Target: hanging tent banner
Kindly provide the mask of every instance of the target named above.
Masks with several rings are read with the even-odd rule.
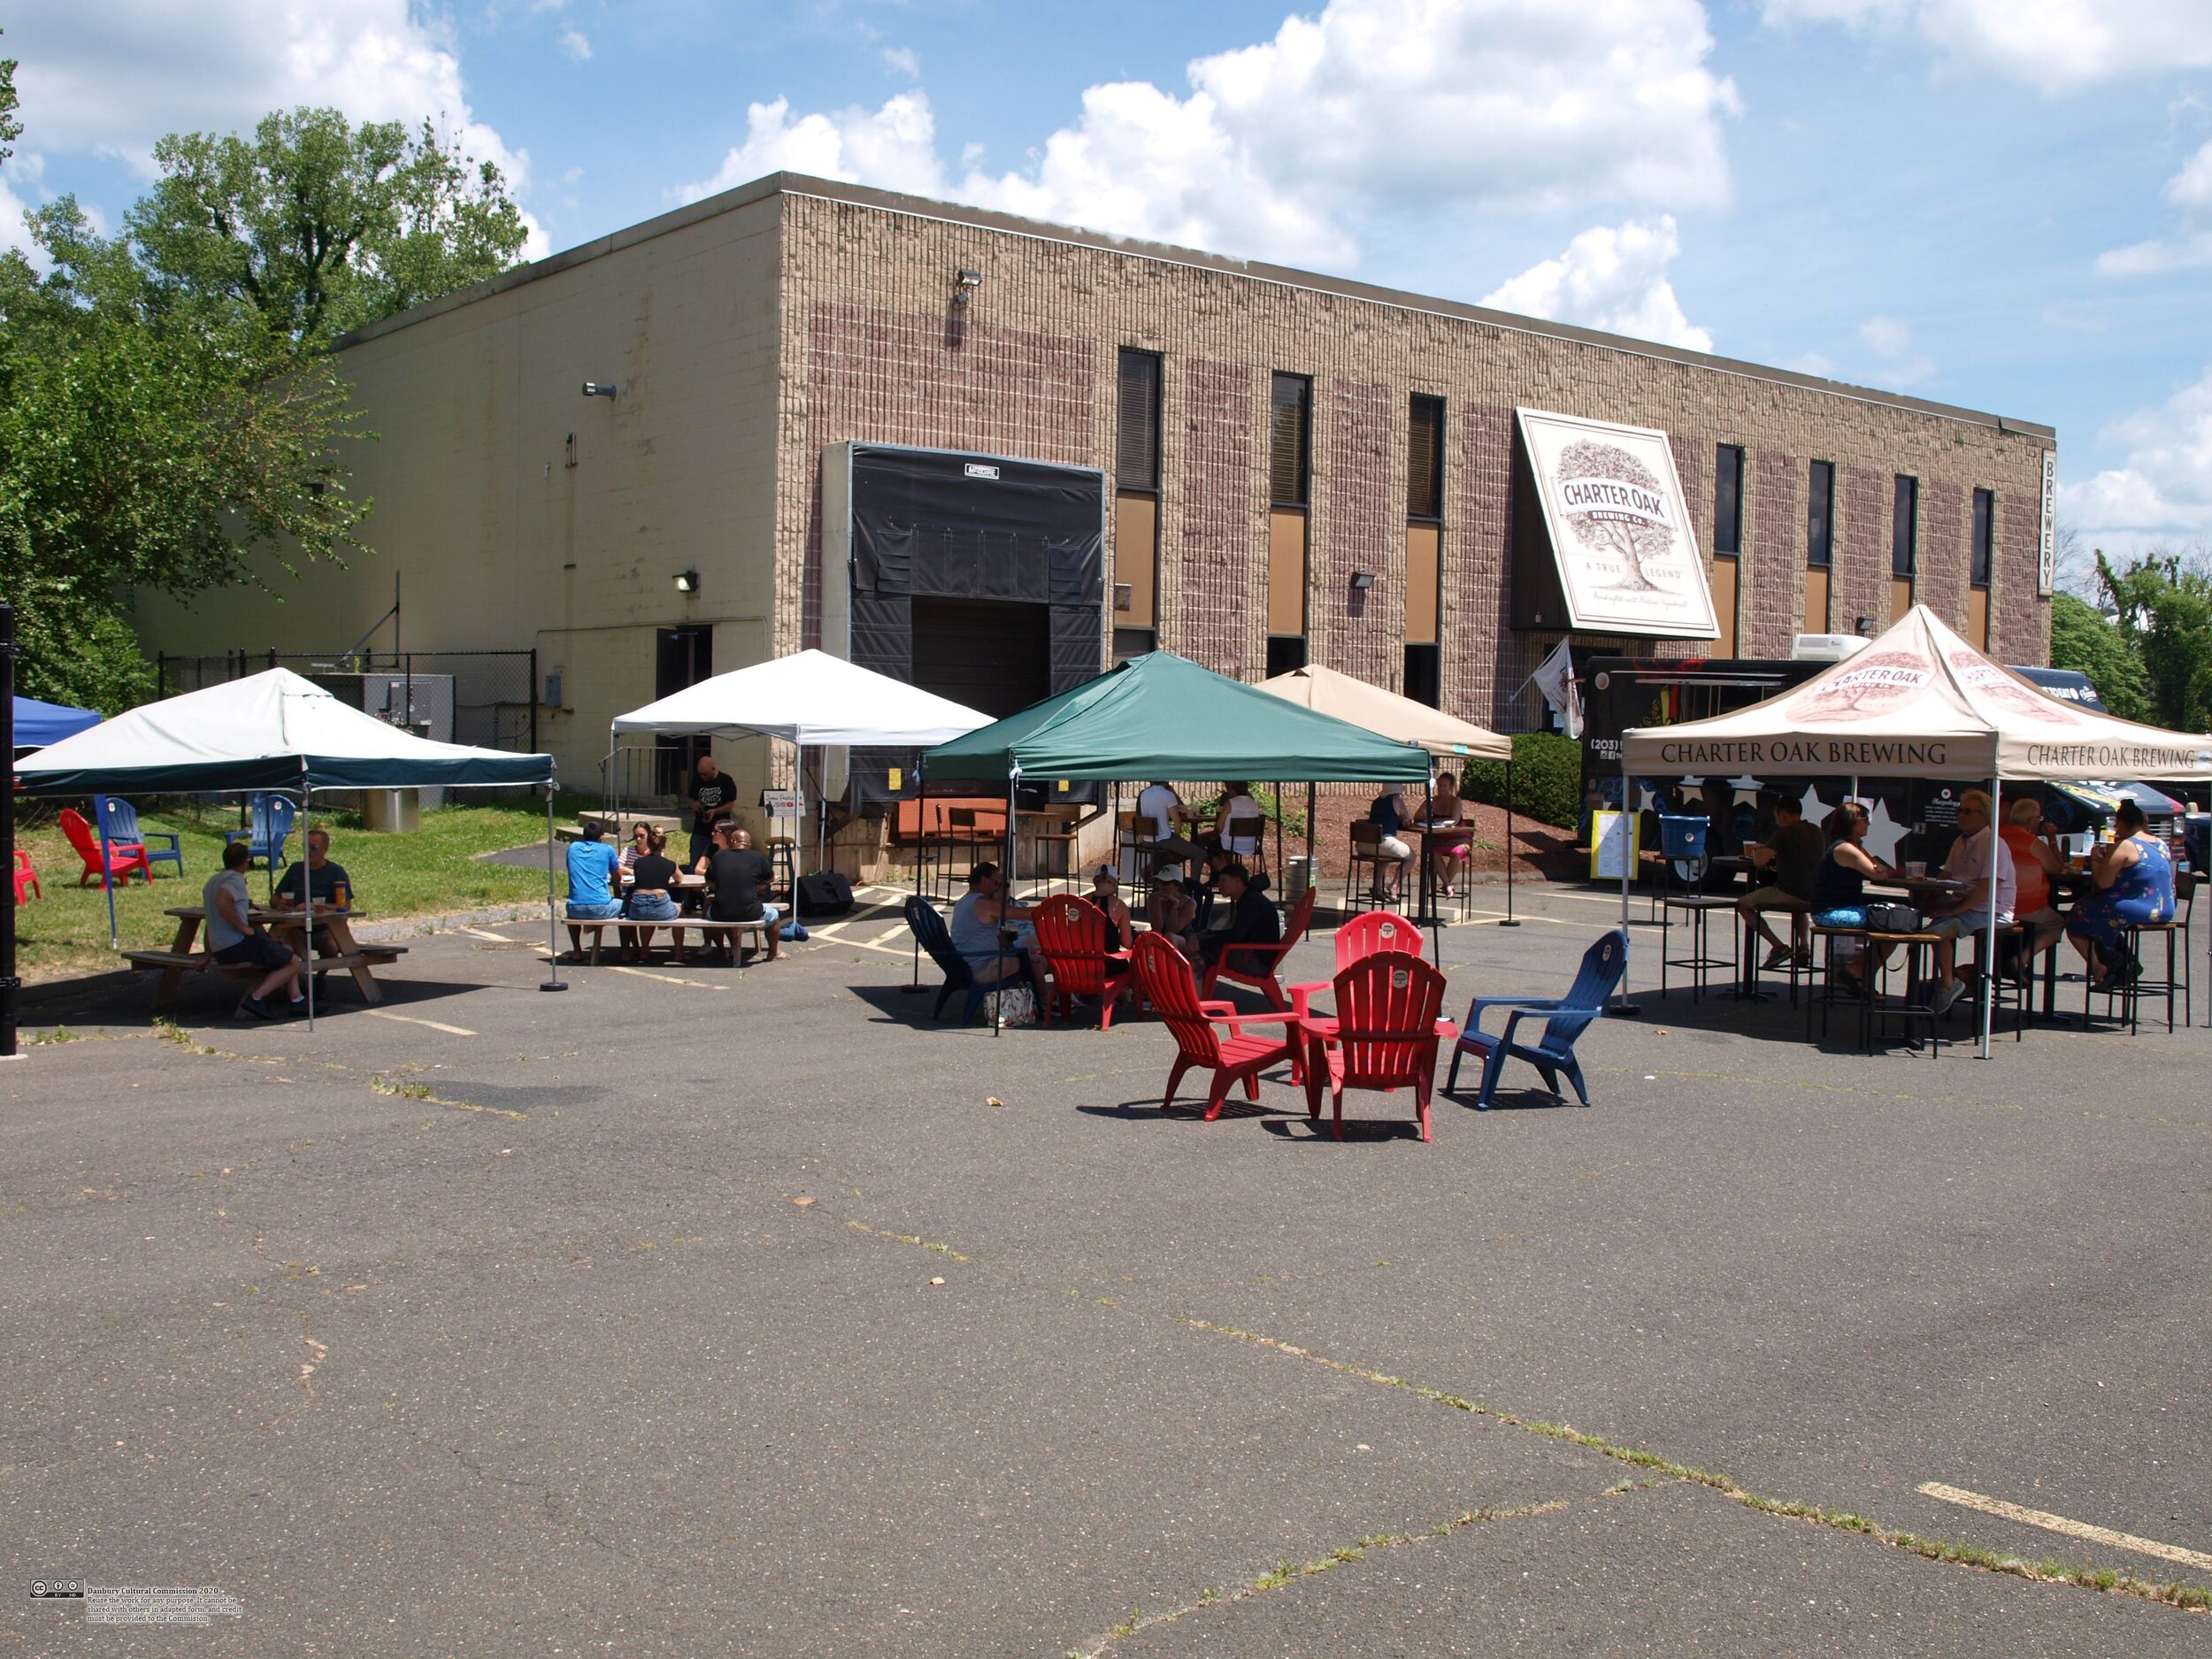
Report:
[[[1720,634],[1700,550],[1666,433],[1519,408],[1519,429],[1555,561],[1568,628],[1683,639],[1717,639]]]
[[[1923,606],[1917,606],[1864,649],[1780,696],[1727,714],[1671,726],[1631,730],[1623,738],[1623,768],[1630,776],[1671,777],[1701,773],[1969,780],[2212,780],[2212,737],[2163,731],[2061,701],[1978,651]]]

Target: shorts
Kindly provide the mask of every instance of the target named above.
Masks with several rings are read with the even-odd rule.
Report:
[[[610,899],[606,901],[583,902],[570,900],[565,902],[565,913],[568,919],[573,921],[599,921],[617,919],[623,914],[620,902]]]
[[[680,908],[673,897],[665,893],[633,894],[628,902],[627,915],[632,921],[666,922],[676,920],[680,915]]]
[[[1383,836],[1378,843],[1378,850],[1385,857],[1401,861],[1408,859],[1413,855],[1410,846],[1402,839],[1394,836]]]
[[[1952,939],[1986,933],[1991,925],[1991,914],[1985,908],[1955,915],[1929,919],[1924,922],[1923,932],[1939,937]]]
[[[265,933],[249,935],[239,941],[213,952],[213,961],[221,965],[249,965],[272,971],[292,964],[296,960],[293,951]]]
[[[1768,886],[1755,888],[1742,895],[1739,902],[1740,908],[1757,911],[1768,910],[1808,913],[1811,910],[1811,900],[1790,893],[1778,887]]]
[[[710,912],[706,919],[716,921],[742,924],[757,920],[773,929],[782,913],[778,906],[764,903],[759,906],[759,914],[757,918],[734,918]]]

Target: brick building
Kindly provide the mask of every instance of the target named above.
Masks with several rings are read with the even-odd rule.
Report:
[[[1033,692],[1155,643],[1248,680],[1303,658],[1327,664],[1506,730],[1533,724],[1541,703],[1512,694],[1562,636],[1563,617],[1530,618],[1531,570],[1549,543],[1529,499],[1517,409],[1662,432],[1716,611],[1717,640],[1577,634],[1611,650],[1783,656],[1795,633],[1878,628],[1916,597],[2010,662],[2045,661],[2049,605],[2037,581],[2048,427],[1445,301],[793,175],[777,174],[377,324],[347,342],[342,361],[378,440],[355,455],[372,552],[304,581],[141,607],[150,650],[337,649],[375,618],[403,572],[411,647],[539,650],[541,735],[577,787],[596,777],[611,717],[688,680],[813,644],[853,649],[870,595],[851,587],[844,445],[1043,464],[1100,495],[1102,590],[1082,604],[980,611],[940,588],[902,612],[917,680],[968,701]],[[757,743],[726,754],[747,782],[771,764]],[[992,664],[971,642],[1046,640]]]

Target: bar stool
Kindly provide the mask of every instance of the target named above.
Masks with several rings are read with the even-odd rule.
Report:
[[[1708,974],[1713,968],[1737,968],[1736,941],[1732,935],[1730,954],[1725,957],[1712,956],[1709,933],[1709,919],[1714,910],[1727,910],[1732,929],[1739,926],[1733,899],[1695,892],[1708,867],[1706,819],[1690,816],[1663,816],[1660,820],[1662,836],[1663,923],[1668,933],[1663,936],[1661,995],[1667,995],[1667,969],[1671,966],[1685,967],[1691,976],[1694,1002],[1701,1000]],[[1667,946],[1677,910],[1683,912],[1691,933],[1688,956],[1670,956]],[[1678,893],[1673,889],[1678,875],[1686,890]]]
[[[1380,852],[1381,827],[1371,820],[1361,820],[1351,823],[1343,910],[1348,915],[1366,910],[1389,907],[1391,901],[1375,898],[1372,889],[1380,884],[1385,861]],[[1363,865],[1370,872],[1370,879],[1363,884],[1360,879]]]

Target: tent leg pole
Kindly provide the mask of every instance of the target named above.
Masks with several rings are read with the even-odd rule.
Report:
[[[917,898],[926,898],[925,887],[924,850],[927,844],[926,818],[926,757],[918,750],[916,762],[917,836],[915,846],[915,890]],[[919,941],[918,933],[913,938],[911,983],[904,989],[910,994],[918,994],[923,991],[918,977]],[[895,825],[897,804],[894,802],[893,807]]]
[[[104,885],[111,926],[111,950],[120,949],[114,895],[114,874],[105,814],[100,809],[102,797],[95,796],[96,818],[100,819],[100,841]]]
[[[1522,925],[1515,915],[1515,826],[1514,763],[1509,757],[1506,764],[1507,819],[1505,856],[1506,862],[1508,915],[1498,926],[1512,929]],[[1472,869],[1470,857],[1470,875]]]
[[[1420,869],[1417,889],[1420,909],[1416,925],[1425,923],[1431,934],[1433,964],[1441,971],[1442,965],[1440,933],[1441,919],[1434,900],[1430,834],[1425,832],[1432,818],[1432,780],[1425,783],[1421,821],[1425,833],[1418,837]]]
[[[1631,877],[1635,863],[1635,818],[1632,811],[1624,745],[1620,806],[1623,844],[1621,867],[1621,908],[1620,928],[1624,940],[1624,969],[1612,1002],[1605,1010],[1609,1017],[1640,1018],[1641,1011],[1640,1006],[1627,1000],[1628,966],[1632,960],[1632,943],[1630,921]]]
[[[1310,884],[1318,887],[1318,873],[1316,865],[1316,821],[1317,807],[1317,784],[1310,780],[1308,786],[1306,833],[1306,851],[1308,861],[1308,874]]]
[[[995,1040],[1002,1035],[1002,999],[1004,981],[1007,910],[1018,902],[1016,888],[1016,858],[1018,851],[1016,827],[1016,806],[1018,769],[1010,772],[1005,830],[1005,865],[1002,874],[1001,924],[995,931],[999,948],[996,961],[996,972],[992,996],[992,1024]]]
[[[567,987],[558,972],[559,955],[557,945],[557,911],[553,863],[556,844],[554,782],[549,778],[545,786],[547,820],[547,884],[549,979],[538,987],[542,993],[564,992]]]
[[[311,872],[303,870],[303,907],[305,912],[303,943],[305,964],[305,992],[308,1030],[311,1034],[315,1029],[316,1011],[315,934]],[[307,782],[306,762],[303,757],[300,825],[302,838],[302,861],[304,865],[308,839],[311,833],[311,791]],[[273,871],[273,856],[269,865]]]
[[[1991,856],[1988,869],[1988,919],[1983,956],[1980,1059],[1992,1058],[1994,987],[1997,966],[1996,945],[1998,919],[1996,900],[1999,856],[2007,856],[1999,827],[2003,824],[2001,779],[1992,779],[1993,801],[1988,832],[1991,837]]]

